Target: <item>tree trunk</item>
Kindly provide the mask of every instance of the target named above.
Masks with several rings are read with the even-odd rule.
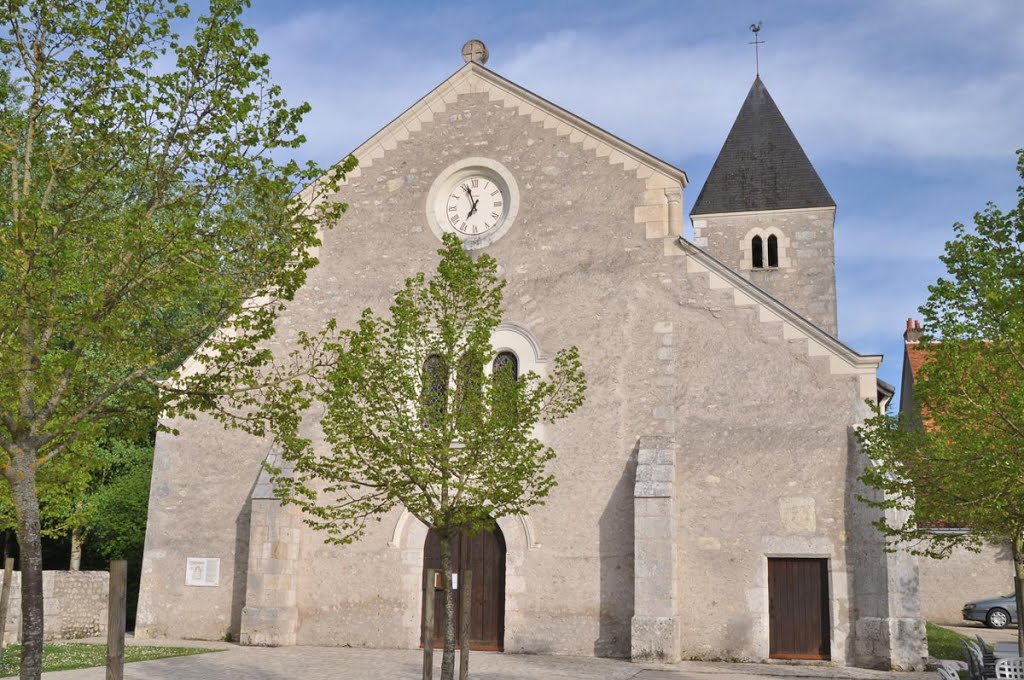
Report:
[[[71,544],[69,568],[70,571],[80,571],[83,546],[82,531],[80,527],[76,527],[72,529],[71,538]]]
[[[456,606],[455,601],[455,592],[452,587],[452,558],[451,539],[441,534],[440,539],[441,564],[444,577],[444,646],[442,659],[440,680],[454,680],[456,632],[455,619]]]
[[[1012,543],[1012,557],[1014,565],[1014,588],[1018,622],[1017,629],[1018,655],[1024,657],[1024,625],[1021,621],[1021,617],[1024,613],[1024,534],[1017,532],[1013,538]]]
[[[43,585],[40,514],[35,485],[35,470],[26,465],[7,473],[11,485],[17,523],[16,533],[20,551],[22,636],[20,680],[39,680],[41,676],[43,641]],[[24,455],[29,460],[35,460],[33,455]]]

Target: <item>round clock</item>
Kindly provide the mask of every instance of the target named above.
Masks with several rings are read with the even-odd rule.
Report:
[[[498,162],[484,158],[469,158],[453,164],[444,170],[435,181],[428,195],[427,207],[428,219],[437,237],[448,231],[459,235],[467,249],[481,248],[492,243],[506,233],[514,218],[518,207],[518,190],[514,179],[509,171]]]
[[[455,231],[465,236],[481,236],[494,229],[503,219],[506,213],[507,192],[502,191],[502,183],[487,174],[474,173],[458,179],[445,200],[445,217]]]

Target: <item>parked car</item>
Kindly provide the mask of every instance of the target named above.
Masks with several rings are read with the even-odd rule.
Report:
[[[1012,623],[1018,624],[1018,614],[1014,595],[1011,594],[1003,597],[974,601],[964,605],[962,612],[963,619],[967,620],[984,622],[990,628],[1003,628]]]

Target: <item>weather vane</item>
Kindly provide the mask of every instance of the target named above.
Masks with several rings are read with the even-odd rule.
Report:
[[[755,45],[755,53],[756,75],[759,76],[759,45],[764,43],[765,41],[759,39],[759,33],[761,30],[764,22],[760,20],[755,24],[751,24],[749,29],[753,34],[754,40],[749,43]]]

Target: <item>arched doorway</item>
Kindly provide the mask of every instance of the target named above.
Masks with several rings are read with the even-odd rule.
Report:
[[[470,632],[470,648],[474,650],[503,651],[506,547],[501,530],[496,527],[493,531],[482,532],[472,537],[462,534],[452,540],[452,562],[455,575],[470,569],[473,573]],[[432,529],[427,535],[424,545],[423,572],[423,582],[426,587],[426,571],[431,568],[440,571],[441,566],[439,537]],[[435,618],[434,633],[434,647],[443,646],[444,636],[443,622],[444,594],[442,587],[433,590]],[[464,594],[461,588],[457,590],[456,607],[456,631],[460,627],[461,598]],[[438,579],[437,586],[444,582]]]

